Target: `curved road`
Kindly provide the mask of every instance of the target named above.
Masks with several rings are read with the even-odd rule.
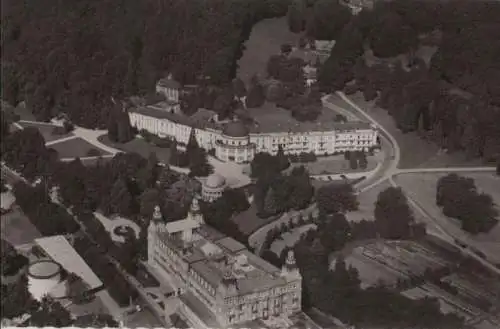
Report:
[[[494,172],[496,169],[492,167],[477,167],[455,168],[424,168],[406,169],[402,170],[397,168],[400,160],[400,149],[396,140],[387,130],[372,117],[359,107],[341,92],[337,92],[337,95],[350,105],[377,127],[382,134],[382,138],[387,138],[393,148],[394,154],[393,160],[387,170],[379,180],[361,190],[364,191],[373,187],[388,179],[391,185],[395,187],[399,186],[394,181],[393,177],[398,174],[410,173],[431,172]],[[408,202],[418,211],[422,214],[426,221],[436,227],[440,231],[439,238],[443,238],[460,250],[461,252],[478,261],[493,272],[500,275],[500,269],[496,267],[490,262],[471,251],[468,247],[464,248],[454,242],[462,237],[456,236],[446,228],[446,224],[434,218],[412,198],[407,194]]]

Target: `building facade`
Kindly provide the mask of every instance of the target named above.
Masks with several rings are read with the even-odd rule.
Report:
[[[171,108],[149,106],[129,109],[130,123],[139,130],[144,129],[161,137],[170,137],[182,144],[187,144],[192,133],[201,147],[208,151],[213,150],[216,157],[222,161],[240,163],[246,163],[251,162],[256,153],[262,152],[276,154],[281,145],[286,154],[313,153],[318,156],[335,154],[349,151],[368,150],[377,145],[378,130],[368,123],[358,122],[337,123],[333,122],[319,122],[317,126],[310,123],[311,129],[303,129],[306,125],[302,123],[295,123],[279,129],[276,125],[267,125],[266,129],[262,129],[262,125],[247,126],[240,121],[217,123],[210,111],[200,110],[198,114],[188,117],[173,112]],[[165,86],[177,87],[162,81],[162,91],[173,104],[178,100],[178,91],[174,92]]]
[[[227,186],[226,183],[225,178],[215,173],[210,175],[206,180],[202,182],[202,197],[204,201],[208,202],[212,202],[216,200],[221,197],[223,193]]]
[[[180,298],[186,305],[193,304],[193,297],[201,306],[197,306],[197,318],[203,319],[212,318],[213,321],[204,320],[208,327],[215,325],[222,327],[273,317],[287,317],[301,311],[301,290],[302,278],[295,263],[293,252],[289,253],[285,265],[279,269],[250,252],[245,246],[233,239],[226,236],[206,225],[199,210],[197,199],[194,199],[188,217],[179,221],[163,223],[158,208],[148,230],[148,264],[167,281],[175,281],[181,284]]]

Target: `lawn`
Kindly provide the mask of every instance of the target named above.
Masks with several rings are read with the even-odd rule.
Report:
[[[117,143],[110,141],[107,135],[102,135],[97,139],[102,143],[108,146],[116,148],[129,153],[136,153],[140,155],[145,158],[148,158],[151,152],[155,152],[159,161],[163,163],[169,163],[170,156],[170,152],[169,148],[162,148],[150,144],[141,138],[136,138],[126,143]]]
[[[18,207],[14,207],[13,211],[10,212],[1,216],[1,237],[7,241],[15,247],[18,246],[29,243],[31,243],[36,239],[41,237],[41,235],[34,225],[30,221]]]
[[[19,122],[20,125],[24,128],[30,127],[34,127],[37,128],[42,135],[46,143],[54,141],[71,136],[73,136],[73,133],[58,135],[52,133],[54,128],[58,126],[52,124],[46,123],[29,123]]]
[[[489,232],[485,234],[472,235],[461,230],[458,220],[447,217],[443,215],[441,209],[435,204],[435,197],[437,180],[447,173],[415,173],[413,174],[402,174],[395,177],[396,183],[401,186],[410,197],[426,210],[428,214],[450,233],[458,237],[467,244],[480,250],[487,255],[488,259],[500,264],[500,224],[498,224]],[[494,173],[464,173],[462,176],[470,177],[474,179],[477,187],[480,192],[484,192],[491,195],[499,210],[500,210],[500,177],[494,175]]]
[[[265,19],[254,25],[250,37],[244,44],[245,48],[242,56],[238,62],[238,67],[237,76],[247,83],[255,73],[262,77],[267,77],[266,67],[268,59],[271,55],[280,54],[280,45],[287,43],[295,46],[300,36],[289,31],[287,24],[286,17],[278,18]]]
[[[386,110],[375,106],[374,101],[370,102],[366,102],[360,92],[355,94],[348,96],[351,100],[370,115],[386,129],[397,141],[401,151],[401,159],[398,167],[403,169],[420,167],[425,168],[453,166],[479,166],[484,165],[480,159],[470,160],[466,159],[462,152],[456,152],[452,154],[447,154],[440,152],[439,147],[435,143],[426,140],[415,132],[403,133],[397,128],[393,119]],[[359,113],[335,94],[337,104],[342,104],[341,106],[346,109],[357,113]]]
[[[366,169],[359,168],[355,169],[351,169],[348,160],[345,160],[343,155],[339,155],[335,156],[319,157],[317,161],[308,163],[295,163],[290,166],[293,167],[299,167],[303,165],[309,172],[311,175],[334,174],[348,173],[369,171],[373,169],[377,166],[377,162],[373,156],[367,156],[367,160],[368,164]]]
[[[69,158],[74,158],[79,157],[81,158],[90,156],[87,154],[90,150],[94,149],[99,152],[99,156],[109,155],[109,153],[95,146],[81,138],[77,137],[72,139],[53,144],[48,147],[57,151],[60,159]]]

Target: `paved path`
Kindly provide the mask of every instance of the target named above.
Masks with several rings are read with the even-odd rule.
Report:
[[[78,137],[74,135],[70,135],[72,136],[69,136],[55,140],[51,141],[45,143],[45,146],[51,146],[51,145],[63,142],[77,138]]]

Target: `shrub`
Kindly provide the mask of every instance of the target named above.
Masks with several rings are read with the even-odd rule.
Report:
[[[74,128],[73,122],[72,124],[71,122],[66,120],[65,122],[64,120],[63,126],[66,133],[68,133],[74,130],[75,126]]]

